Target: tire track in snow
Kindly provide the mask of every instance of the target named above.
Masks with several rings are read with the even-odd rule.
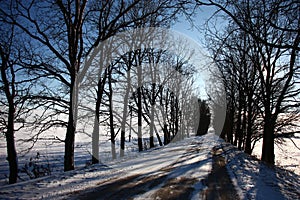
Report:
[[[234,200],[238,200],[239,198],[231,179],[227,171],[226,166],[226,161],[224,157],[222,155],[223,151],[221,147],[217,146],[212,149],[213,161],[212,171],[211,172],[205,180],[203,181],[206,186],[207,184],[207,189],[205,189],[202,193],[202,199],[211,200],[227,200],[229,199]]]

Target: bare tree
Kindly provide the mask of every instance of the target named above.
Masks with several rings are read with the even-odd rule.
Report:
[[[0,114],[0,129],[6,139],[7,153],[7,160],[9,164],[9,183],[12,184],[17,182],[18,174],[18,160],[15,133],[18,131],[22,131],[31,123],[35,122],[33,118],[28,117],[36,107],[31,105],[30,99],[32,86],[36,80],[35,78],[31,77],[26,68],[23,64],[22,60],[26,58],[26,40],[24,37],[21,41],[19,35],[20,34],[19,29],[13,25],[5,22],[5,17],[0,14],[0,33],[2,36],[0,40],[0,95],[0,105],[1,109]],[[9,10],[9,8],[13,5],[9,4],[3,4],[3,9]]]
[[[10,172],[9,177],[9,183],[11,184],[17,182],[18,169],[17,154],[15,144],[15,140],[14,135],[15,131],[16,109],[17,109],[16,102],[17,97],[16,84],[16,76],[15,78],[16,68],[12,56],[12,42],[14,39],[14,31],[12,30],[11,34],[5,38],[7,41],[5,44],[2,40],[0,44],[1,66],[1,93],[5,93],[5,102],[1,97],[1,117],[0,121],[1,125],[1,131],[5,132],[5,136],[7,145],[7,159],[9,163],[9,168]],[[3,107],[7,105],[8,111]],[[3,32],[1,31],[1,32],[3,36]]]

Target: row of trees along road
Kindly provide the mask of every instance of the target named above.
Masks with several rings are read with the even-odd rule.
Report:
[[[255,142],[262,138],[263,140],[261,159],[271,164],[275,163],[274,146],[275,142],[283,138],[291,138],[295,133],[299,133],[299,111],[300,101],[299,95],[300,91],[299,82],[300,64],[299,66],[300,18],[299,12],[300,8],[300,3],[296,1],[284,1],[278,0],[256,1],[244,0],[242,1],[197,1],[200,5],[213,6],[216,8],[216,16],[219,14],[229,23],[220,30],[220,27],[216,27],[213,18],[207,23],[206,34],[207,43],[214,60],[217,67],[216,76],[224,85],[227,99],[227,109],[225,123],[221,136],[223,138],[250,154],[254,148]],[[220,102],[211,95],[211,96],[214,102]],[[222,19],[218,17],[217,21]]]
[[[299,3],[295,1],[270,0],[255,2],[248,0],[237,1],[166,0],[144,1],[140,0],[96,1],[79,0],[33,1],[2,0],[0,10],[1,92],[1,132],[5,133],[7,145],[7,157],[10,168],[9,182],[14,184],[17,180],[18,167],[14,133],[30,126],[33,133],[30,138],[22,140],[33,143],[37,141],[41,133],[54,127],[61,126],[66,128],[65,138],[52,137],[65,143],[64,170],[74,170],[74,143],[77,123],[81,122],[77,116],[77,100],[76,85],[83,66],[83,61],[102,42],[122,31],[143,27],[170,27],[178,15],[183,13],[187,15],[193,14],[198,6],[212,6],[217,9],[217,14],[222,13],[228,24],[223,31],[216,32],[212,26],[207,27],[208,48],[210,49],[217,67],[216,75],[225,87],[227,104],[225,124],[221,136],[251,154],[254,144],[259,138],[263,137],[262,160],[274,165],[274,140],[294,133],[291,127],[299,114],[299,50],[300,34]],[[184,135],[184,128],[196,121],[186,114],[191,112],[189,107],[184,107],[187,94],[191,95],[190,85],[194,82],[191,78],[181,88],[179,79],[166,83],[162,80],[154,81],[158,77],[155,69],[150,72],[152,80],[145,84],[140,84],[139,76],[135,79],[131,79],[133,74],[144,74],[157,61],[168,60],[172,68],[189,78],[191,70],[184,71],[189,56],[168,58],[168,54],[154,49],[135,50],[114,59],[111,65],[100,70],[94,86],[94,106],[95,116],[91,121],[96,125],[91,132],[93,144],[93,163],[99,162],[99,124],[109,123],[112,143],[119,131],[121,138],[120,156],[124,154],[124,139],[127,131],[141,135],[143,119],[150,127],[150,147],[154,146],[153,134],[157,132],[153,117],[160,115],[164,120],[158,122],[164,133],[164,142],[156,135],[158,142],[167,144],[178,131],[180,137]],[[126,129],[128,116],[137,118],[138,130]],[[120,105],[114,97],[124,94],[125,97]],[[120,131],[113,128],[114,124],[120,124]],[[143,150],[143,144],[138,140],[139,150]],[[220,102],[212,95],[211,102]],[[114,105],[122,112],[114,112]],[[159,102],[159,109],[154,109],[154,105]],[[147,63],[148,69],[140,66]],[[217,110],[212,114],[217,115]],[[167,71],[164,75],[169,76]],[[129,122],[135,123],[134,119]]]
[[[54,135],[52,139],[65,143],[64,171],[74,170],[74,144],[77,121],[77,106],[76,82],[82,69],[83,60],[101,43],[117,33],[130,29],[144,27],[169,27],[179,14],[193,9],[194,3],[185,1],[156,0],[151,2],[138,0],[98,1],[77,0],[73,1],[68,0],[44,1],[23,1],[11,0],[9,1],[1,1],[0,14],[0,29],[1,37],[0,41],[1,65],[1,132],[5,133],[7,145],[7,158],[10,168],[9,183],[17,182],[18,170],[17,153],[14,136],[16,131],[22,131],[22,128],[29,128],[33,131],[30,138],[23,139],[23,142],[30,142],[29,150],[38,139],[41,133],[54,127],[60,126],[66,128],[65,138],[60,138]],[[157,57],[160,53],[139,52],[137,51],[124,55],[112,65],[100,71],[97,79],[94,108],[96,115],[93,120],[96,125],[93,131],[93,163],[99,162],[99,148],[98,144],[99,138],[99,126],[102,121],[101,116],[109,116],[109,120],[105,120],[111,127],[111,139],[112,143],[117,134],[113,127],[118,117],[112,110],[112,87],[116,85],[116,77],[120,75],[130,77],[130,69],[138,62],[144,62],[152,56]],[[125,125],[127,103],[132,117],[137,112],[139,124],[141,126],[141,119],[147,120],[151,128],[150,147],[153,147],[153,132],[156,131],[153,122],[154,110],[148,110],[147,104],[152,105],[156,101],[169,102],[161,104],[163,113],[171,113],[172,117],[166,116],[164,124],[166,136],[170,141],[169,133],[180,132],[178,127],[180,112],[188,112],[182,108],[179,112],[179,102],[183,99],[177,98],[179,91],[168,91],[167,87],[163,88],[159,85],[152,84],[137,88],[136,92],[137,96],[133,95],[130,102],[124,102],[124,115],[120,118],[121,124],[121,157],[124,149]],[[172,66],[178,71],[186,62],[179,62]],[[101,105],[108,108],[109,112],[102,112]],[[144,148],[139,140],[139,151]],[[192,90],[188,89],[184,91],[188,94]],[[125,94],[130,97],[131,92]],[[142,134],[140,129],[137,134]],[[145,113],[141,109],[146,109]]]

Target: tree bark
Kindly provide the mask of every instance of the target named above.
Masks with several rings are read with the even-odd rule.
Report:
[[[137,92],[138,96],[138,147],[139,151],[143,151],[142,134],[142,99],[141,88],[143,86],[139,85],[140,87],[139,87]]]
[[[142,56],[140,51],[139,51],[137,56],[136,54],[137,62],[135,63],[138,63],[137,68],[137,76],[138,82],[137,97],[138,117],[138,147],[139,151],[143,151],[142,134],[142,116],[143,118],[142,109],[142,61]]]
[[[9,184],[17,183],[18,169],[17,155],[16,151],[14,137],[14,110],[13,106],[12,109],[10,106],[9,110],[8,123],[7,131],[5,135],[6,136],[7,148],[7,159],[9,163]]]
[[[107,75],[107,69],[106,69],[103,76],[103,79],[100,78],[97,85],[97,98],[95,108],[95,117],[93,130],[92,137],[92,164],[96,164],[100,162],[99,151],[99,140],[100,128],[99,130],[100,122],[100,108],[104,91],[104,86],[106,81]],[[102,68],[100,68],[99,72],[101,75],[102,69]]]
[[[69,111],[69,119],[68,123],[66,136],[65,141],[65,147],[64,166],[64,171],[67,171],[74,170],[74,150],[75,132],[75,126],[73,113],[72,106],[71,104]],[[72,104],[72,101],[71,102]]]
[[[248,108],[247,125],[246,137],[245,148],[245,153],[249,154],[250,156],[252,153],[252,147],[251,143],[252,133],[253,122],[252,121],[253,114],[252,101],[252,95],[248,95],[247,110]]]
[[[98,112],[96,108],[96,114],[94,121],[94,124],[92,136],[92,164],[96,164],[99,163],[100,159],[99,158],[99,130],[100,132],[99,127],[99,109]],[[95,107],[97,108],[98,106]]]
[[[272,165],[276,164],[275,163],[274,144],[274,138],[275,121],[273,116],[266,116],[265,120],[264,121],[264,131],[263,138],[262,155],[261,160],[266,162]]]
[[[77,72],[76,71],[77,67],[73,67],[74,71],[73,70],[73,75],[71,79],[70,90],[70,95],[69,112],[69,116],[67,130],[65,140],[65,146],[64,167],[64,171],[67,171],[74,170],[74,148],[75,138],[76,124],[78,108],[78,84],[76,80],[77,76]]]
[[[156,94],[155,90],[156,86],[155,81],[156,81],[155,76],[157,75],[154,75],[154,83],[152,83],[151,100],[151,104],[150,119],[150,148],[153,148],[154,146],[154,136],[153,138],[154,128],[155,124],[154,123],[155,105],[155,101],[156,97],[155,92]]]

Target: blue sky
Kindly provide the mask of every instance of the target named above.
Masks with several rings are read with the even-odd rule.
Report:
[[[202,8],[193,19],[195,28],[189,22],[184,16],[180,17],[179,20],[172,28],[174,30],[185,35],[193,40],[199,45],[200,51],[207,55],[209,55],[209,53],[205,50],[204,46],[205,42],[204,37],[204,31],[200,31],[196,28],[203,28],[205,23],[212,15],[215,11],[215,8],[211,7],[202,7]],[[202,71],[204,70],[198,70],[201,72],[195,75],[196,81],[197,79],[196,84],[199,88],[199,96],[202,98],[207,98],[205,89],[206,85],[205,80],[203,80],[207,77],[206,72]],[[203,65],[205,64],[201,64],[199,65]],[[204,66],[207,67],[209,66]]]

